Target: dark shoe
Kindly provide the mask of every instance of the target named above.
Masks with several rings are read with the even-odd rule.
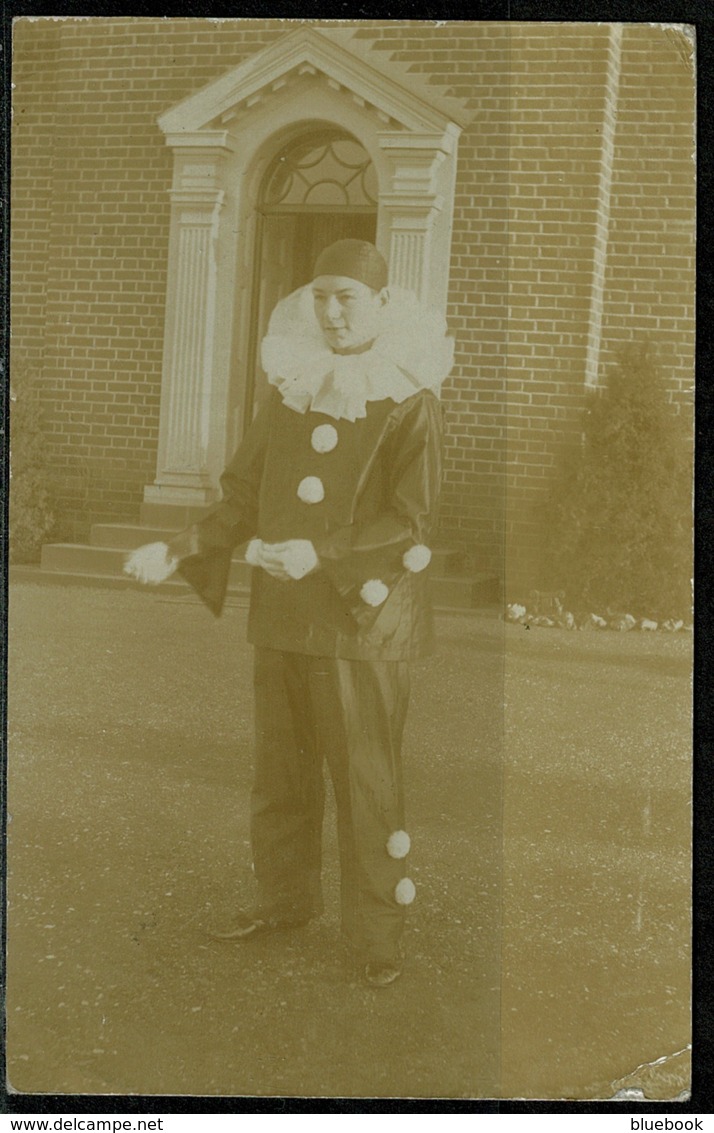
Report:
[[[257,914],[240,914],[235,924],[226,930],[214,931],[209,934],[213,939],[226,941],[243,940],[275,932],[284,931],[301,927],[308,923],[309,917],[297,920],[280,920],[275,918],[263,917]]]
[[[371,986],[377,988],[384,988],[393,984],[402,975],[402,969],[400,961],[395,961],[391,963],[367,963],[364,969],[364,977],[366,982]]]

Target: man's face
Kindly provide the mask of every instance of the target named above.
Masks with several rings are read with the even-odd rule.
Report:
[[[314,279],[312,286],[315,314],[327,343],[335,351],[348,351],[357,349],[376,339],[380,328],[380,312],[388,301],[387,288],[377,292],[362,282],[346,277],[326,275]]]

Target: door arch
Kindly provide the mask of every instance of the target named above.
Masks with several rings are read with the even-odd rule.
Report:
[[[389,263],[391,284],[413,290],[424,302],[443,311],[446,305],[458,137],[470,114],[459,100],[444,98],[416,76],[365,58],[359,45],[335,31],[300,26],[161,115],[158,122],[174,155],[167,275],[166,320],[156,478],[143,492],[146,508],[200,506],[216,498],[220,474],[253,410],[244,392],[249,379],[247,353],[251,341],[259,259],[260,189],[279,150],[313,126],[334,128],[359,142],[371,158],[379,185],[375,242]],[[306,217],[319,204],[312,195],[300,205]]]
[[[242,421],[246,429],[263,394],[263,378],[259,363],[261,341],[267,330],[270,314],[279,300],[310,281],[316,257],[329,244],[344,237],[376,241],[379,187],[376,170],[366,149],[352,134],[335,126],[311,124],[293,137],[277,151],[264,172],[257,194],[250,337],[245,364],[245,400]]]

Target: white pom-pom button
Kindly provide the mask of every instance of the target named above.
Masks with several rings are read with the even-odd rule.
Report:
[[[394,859],[402,859],[406,857],[410,851],[411,844],[409,834],[403,830],[393,831],[387,842],[387,851],[390,857]]]
[[[404,906],[409,905],[414,901],[416,894],[416,890],[413,882],[410,878],[406,877],[400,880],[395,889],[395,899],[398,904]]]
[[[388,598],[389,590],[385,583],[378,579],[372,579],[364,583],[360,591],[360,597],[366,604],[375,607],[380,605]]]
[[[325,493],[323,483],[318,477],[312,476],[308,476],[303,479],[298,486],[297,494],[301,501],[310,504],[315,504],[321,502],[324,498]]]
[[[425,569],[429,564],[431,560],[432,554],[431,550],[426,545],[420,544],[416,544],[404,553],[402,562],[405,568],[412,573],[417,573]]]
[[[338,440],[338,434],[336,429],[330,424],[323,424],[316,427],[313,431],[311,437],[311,444],[313,449],[318,453],[324,454],[330,452],[337,446]]]

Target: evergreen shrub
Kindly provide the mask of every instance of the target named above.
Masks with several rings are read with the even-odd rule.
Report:
[[[686,415],[677,413],[668,397],[650,345],[642,342],[624,350],[610,371],[604,388],[592,394],[585,412],[581,447],[566,460],[551,494],[549,508],[549,572],[552,584],[565,591],[570,608],[618,611],[649,618],[691,618],[692,534],[692,438]]]

